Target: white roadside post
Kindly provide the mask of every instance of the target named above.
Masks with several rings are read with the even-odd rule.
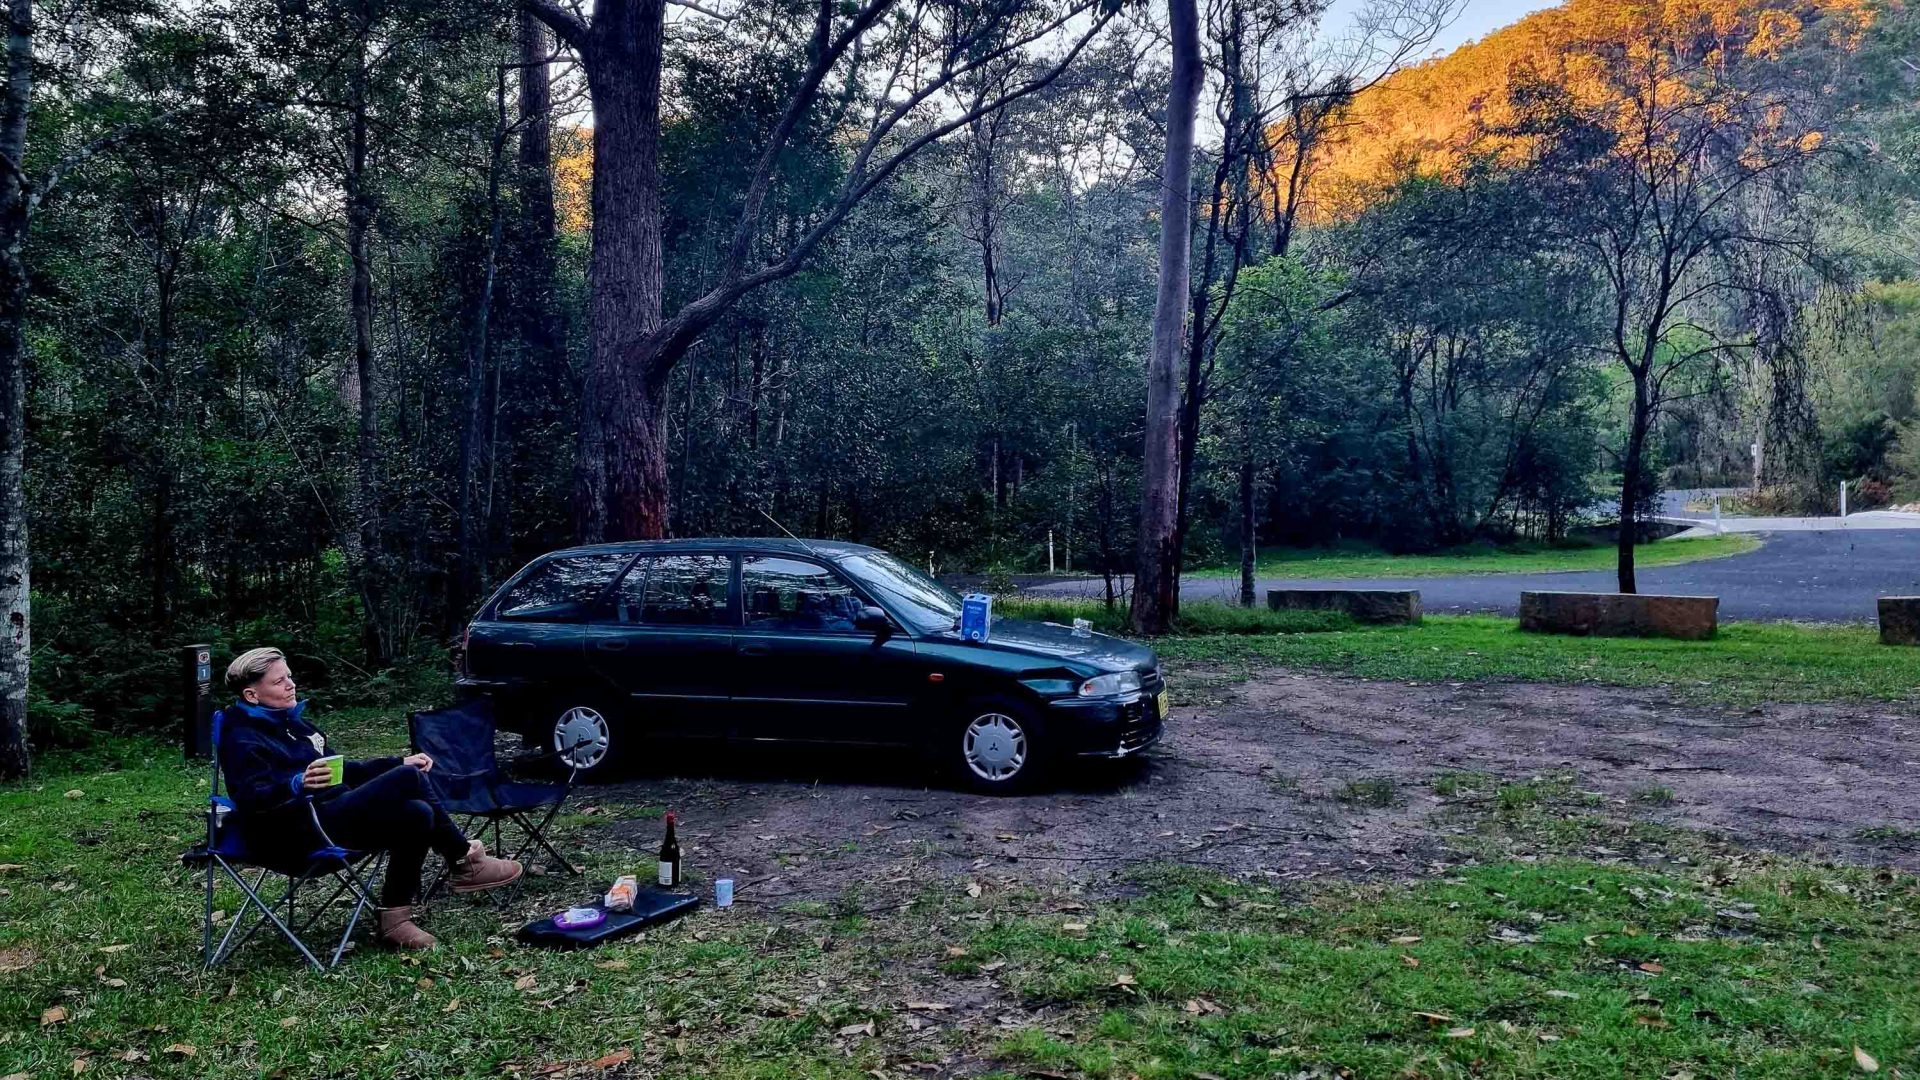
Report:
[[[1840,482],[1839,497],[1840,516],[1843,520],[1848,516],[1847,497],[1847,481],[1843,480]]]
[[[1055,560],[1054,537],[1053,531],[1050,529],[1048,533],[1048,573],[1052,575],[1055,571]]]
[[[1713,497],[1713,516],[1714,526],[1716,534],[1720,534],[1724,533],[1724,528],[1722,524],[1722,519],[1721,496],[1716,493]]]

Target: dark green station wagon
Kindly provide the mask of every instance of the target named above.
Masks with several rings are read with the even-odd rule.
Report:
[[[960,597],[883,550],[848,543],[786,539],[689,539],[597,545],[558,551],[536,559],[495,591],[468,626],[459,683],[463,694],[492,697],[503,726],[568,755],[584,775],[605,773],[638,742],[658,737],[904,747],[920,750],[967,782],[989,791],[1027,786],[1050,768],[1077,757],[1117,758],[1137,753],[1161,738],[1168,699],[1155,652],[1126,640],[1049,623],[995,618],[988,642],[964,641],[958,630]]]

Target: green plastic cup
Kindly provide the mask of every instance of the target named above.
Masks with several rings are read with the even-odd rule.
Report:
[[[318,759],[323,764],[327,766],[329,778],[329,786],[336,786],[344,783],[344,755],[332,755]]]

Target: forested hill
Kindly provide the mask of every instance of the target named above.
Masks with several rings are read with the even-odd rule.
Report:
[[[1601,0],[1569,0],[1560,6],[1535,13],[1444,56],[1400,71],[1356,96],[1335,139],[1328,140],[1316,176],[1319,210],[1332,213],[1371,199],[1386,178],[1412,171],[1441,174],[1481,133],[1510,119],[1509,87],[1524,73],[1559,84],[1579,98],[1605,94],[1608,83],[1594,67],[1644,61],[1650,43],[1677,46],[1700,62],[1747,60],[1780,64],[1813,79],[1828,78],[1832,53],[1856,51],[1877,20],[1879,5],[1866,0],[1691,0],[1654,4]]]

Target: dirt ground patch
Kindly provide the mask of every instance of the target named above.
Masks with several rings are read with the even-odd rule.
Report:
[[[1740,712],[1671,702],[1655,692],[1524,683],[1408,685],[1265,669],[1244,682],[1189,664],[1173,681],[1177,700],[1166,740],[1140,760],[1089,771],[1064,786],[1029,796],[989,797],[929,784],[923,768],[886,756],[740,749],[674,759],[677,776],[649,775],[587,791],[584,800],[668,807],[681,813],[689,863],[701,877],[733,876],[743,903],[779,909],[799,902],[882,909],[923,888],[1034,886],[1100,896],[1126,891],[1133,867],[1172,861],[1277,884],[1326,877],[1405,877],[1429,874],[1476,854],[1455,841],[1470,831],[1473,806],[1497,802],[1498,786],[1553,775],[1597,816],[1701,831],[1712,842],[1920,870],[1920,717],[1884,704],[1768,707]],[[610,836],[643,858],[658,842],[658,822],[636,818],[614,824]],[[1437,794],[1436,782],[1453,773],[1478,774],[1479,799]]]

